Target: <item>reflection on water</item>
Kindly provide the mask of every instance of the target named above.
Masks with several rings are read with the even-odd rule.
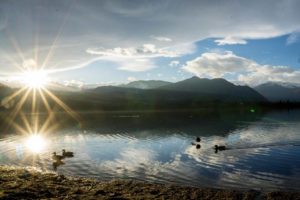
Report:
[[[257,119],[245,120],[229,120],[225,118],[210,118],[206,119],[198,117],[173,117],[162,121],[160,118],[150,119],[132,119],[128,121],[124,119],[112,118],[111,122],[97,121],[95,116],[94,123],[86,124],[84,128],[76,127],[65,127],[47,136],[35,135],[28,137],[17,135],[9,135],[0,139],[0,164],[27,166],[34,166],[44,170],[54,170],[65,175],[88,176],[108,180],[112,178],[131,178],[159,182],[214,187],[230,187],[275,189],[275,188],[300,189],[300,147],[300,114],[297,110],[293,112],[270,113]],[[62,148],[75,153],[75,157],[53,162],[52,157],[52,152],[57,152],[61,155]],[[215,145],[226,145],[226,150],[215,153]],[[196,141],[197,136],[201,138],[200,142]]]
[[[31,151],[33,153],[40,153],[44,150],[45,150],[47,144],[47,140],[40,134],[31,134],[33,135],[26,136],[25,146],[27,147],[29,151]]]
[[[59,160],[58,161],[54,161],[52,164],[54,172],[55,171],[57,171],[57,168],[60,166],[65,164],[63,161]]]

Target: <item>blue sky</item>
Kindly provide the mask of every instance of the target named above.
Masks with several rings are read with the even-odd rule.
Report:
[[[300,67],[300,34],[298,35],[299,39],[295,39],[292,43],[288,43],[288,38],[292,36],[290,34],[272,38],[262,39],[249,39],[246,44],[219,45],[214,41],[218,38],[210,38],[195,42],[195,48],[194,52],[175,58],[159,58],[155,59],[155,67],[152,69],[140,72],[135,72],[118,70],[118,65],[112,62],[96,61],[83,68],[64,72],[57,74],[57,80],[64,79],[81,81],[85,83],[113,83],[126,82],[134,80],[164,80],[174,82],[193,76],[194,74],[182,69],[182,67],[187,62],[196,58],[204,53],[213,52],[223,53],[229,51],[238,56],[250,59],[262,65],[285,66],[298,71]],[[231,81],[231,75],[223,76]],[[173,66],[171,61],[175,61]]]
[[[136,80],[156,79],[171,81],[177,81],[194,76],[209,78],[224,78],[238,84],[256,85],[268,81],[279,81],[300,83],[300,71],[299,67],[300,53],[300,11],[300,2],[296,0],[283,1],[271,0],[238,1],[234,0],[203,1],[193,0],[186,2],[178,0],[105,0],[101,1],[93,0],[88,1],[76,0],[57,0],[49,1],[27,0],[21,1],[15,0],[5,1],[0,1],[0,79],[8,85],[21,80],[24,73],[41,70],[47,74],[49,81],[70,85],[81,86],[87,84],[116,84]]]

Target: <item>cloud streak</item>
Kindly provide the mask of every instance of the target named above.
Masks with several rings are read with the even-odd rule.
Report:
[[[171,38],[159,36],[151,36],[152,38],[158,41],[169,42],[173,41],[172,40]]]
[[[176,57],[180,56],[176,52],[161,48],[161,49],[155,48],[157,47],[153,44],[145,44],[140,47],[134,48],[133,47],[127,48],[123,48],[119,47],[111,49],[97,48],[90,48],[85,51],[89,54],[102,56],[107,57],[117,57],[128,58],[139,57],[144,58],[149,57],[147,58],[156,57]]]
[[[242,44],[247,44],[247,41],[243,39],[235,37],[229,36],[222,39],[218,39],[214,41],[220,46],[223,45],[227,45]]]
[[[158,48],[153,44],[145,44],[141,46],[134,48],[135,47],[123,48],[119,47],[111,49],[97,48],[89,48],[85,51],[89,54],[93,55],[97,55],[99,60],[108,60],[116,63],[119,65],[118,69],[127,71],[138,72],[146,71],[156,67],[153,61],[154,58],[164,57],[171,58],[178,57],[182,55],[187,54],[193,51],[193,45],[189,45],[185,44],[179,46],[166,48]]]
[[[289,45],[299,42],[300,38],[300,30],[297,31],[292,33],[291,33],[287,39],[286,44]]]

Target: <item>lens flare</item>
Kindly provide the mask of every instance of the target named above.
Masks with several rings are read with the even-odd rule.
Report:
[[[31,135],[27,138],[25,142],[27,149],[33,153],[38,153],[42,152],[45,148],[47,144],[46,140],[39,134],[35,134]]]
[[[47,73],[43,71],[27,71],[29,72],[25,72],[22,76],[22,80],[27,87],[35,89],[38,88],[44,88],[47,83]]]

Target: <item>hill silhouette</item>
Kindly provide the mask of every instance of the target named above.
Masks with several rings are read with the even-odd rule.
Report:
[[[300,87],[296,85],[287,84],[283,84],[274,82],[269,82],[260,85],[254,88],[254,89],[262,95],[266,97],[269,101],[273,102],[277,102],[281,101],[285,102],[286,101],[296,102],[300,102]]]
[[[233,84],[229,82],[224,79],[219,78],[215,79],[208,79],[204,78],[202,79],[195,76],[194,77],[175,83],[163,86],[158,89],[177,91],[184,91],[204,94],[208,96],[212,96],[217,99],[221,101],[228,101],[257,102],[263,102],[267,100],[264,97],[251,88],[247,86],[238,86]]]
[[[126,87],[110,86],[103,86],[91,89],[80,91],[67,91],[51,90],[55,95],[73,109],[82,111],[89,110],[145,110],[156,110],[167,109],[171,110],[178,109],[190,109],[216,107],[225,107],[229,105],[257,104],[268,101],[263,96],[248,86],[237,86],[223,79],[201,79],[197,77],[193,77],[176,83],[160,82],[155,82],[156,86],[162,83],[166,85],[151,89],[143,89]],[[25,102],[24,109],[30,110],[32,98],[30,94],[28,100]],[[53,108],[57,106],[53,100],[48,99],[49,105]],[[22,93],[16,98],[15,102],[17,102],[23,94]],[[41,104],[42,100],[41,99],[37,101]],[[2,99],[7,96],[7,92]],[[146,82],[147,83],[154,83],[152,82]]]
[[[137,80],[139,81],[134,81],[127,84],[123,84],[118,86],[121,87],[130,88],[145,89],[153,89],[163,86],[171,84],[171,82],[164,81],[158,80]]]

